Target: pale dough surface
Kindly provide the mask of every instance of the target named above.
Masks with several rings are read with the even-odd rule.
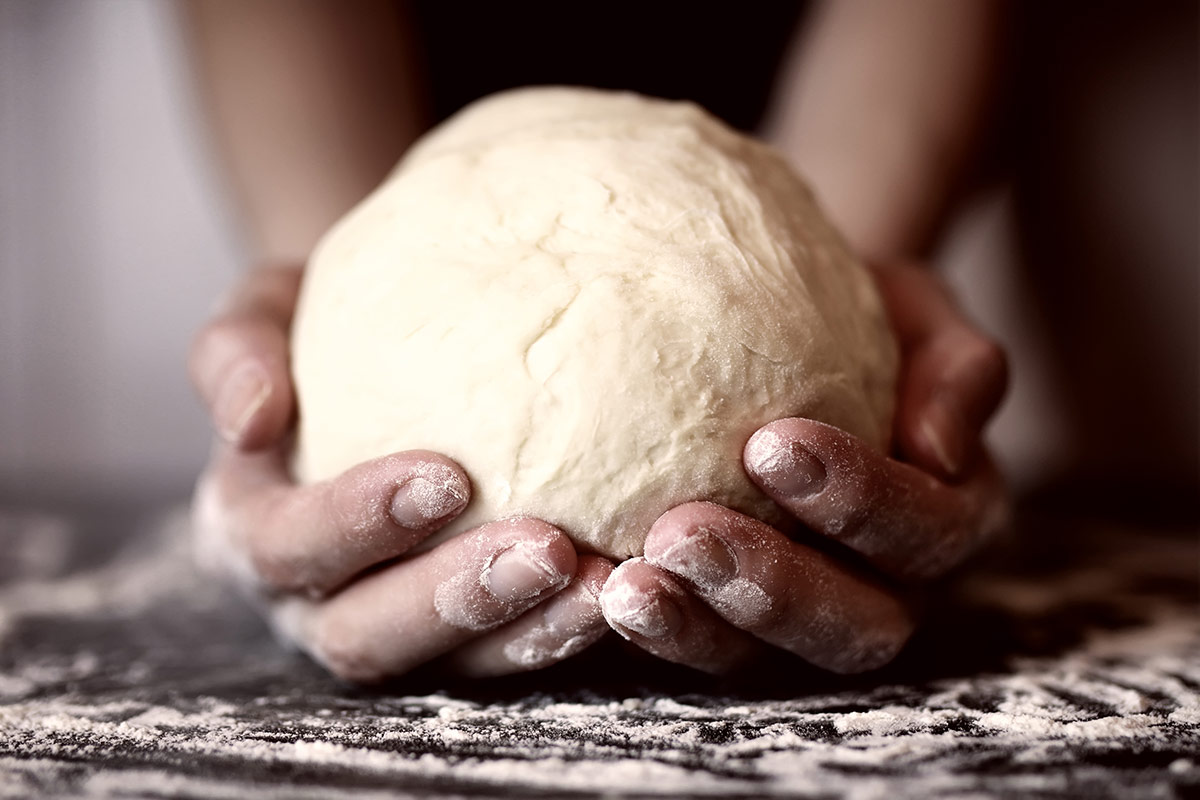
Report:
[[[618,558],[639,554],[649,525],[665,510],[688,500],[710,499],[772,522],[781,512],[746,478],[741,461],[744,444],[758,427],[776,418],[801,415],[834,424],[883,449],[889,440],[897,357],[895,345],[871,279],[823,216],[806,187],[775,151],[732,130],[694,105],[591,90],[539,87],[496,95],[470,106],[416,144],[387,181],[326,234],[309,264],[294,328],[294,373],[301,411],[294,470],[304,482],[328,478],[366,459],[401,450],[428,448],[458,460],[471,476],[474,496],[466,511],[441,537],[505,516],[532,515],[561,527],[586,548]]]

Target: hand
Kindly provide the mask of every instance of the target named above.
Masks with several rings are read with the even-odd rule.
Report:
[[[305,486],[294,485],[287,470],[287,445],[295,415],[295,398],[288,366],[288,333],[300,286],[300,267],[258,269],[237,287],[220,312],[195,339],[189,371],[213,417],[220,438],[196,492],[194,527],[202,561],[239,581],[259,603],[275,628],[344,680],[369,681],[395,676],[441,655],[459,672],[479,677],[544,667],[584,649],[607,630],[596,600],[613,566],[602,558],[577,555],[564,533],[537,519],[515,519],[483,525],[417,555],[398,559],[459,514],[469,501],[471,484],[462,469],[448,458],[426,451],[400,452],[361,464],[332,480]]]
[[[745,446],[744,465],[752,481],[804,526],[855,551],[871,568],[863,568],[798,543],[764,523],[710,503],[690,503],[668,511],[651,527],[643,556],[618,566],[600,597],[605,615],[618,632],[660,657],[711,672],[724,672],[743,664],[768,645],[789,651],[820,667],[838,672],[857,672],[882,666],[897,654],[914,628],[914,617],[904,598],[908,587],[941,576],[962,562],[1004,525],[1008,508],[1003,482],[981,443],[981,429],[998,406],[1008,378],[1004,353],[965,319],[939,281],[926,270],[906,265],[877,270],[876,276],[901,346],[902,358],[895,431],[897,458],[881,454],[853,436],[822,423],[796,418],[777,420],[757,431]]]

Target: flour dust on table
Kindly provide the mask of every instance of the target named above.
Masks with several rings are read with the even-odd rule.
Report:
[[[365,691],[339,684],[303,658],[275,643],[252,612],[191,569],[183,513],[130,518],[124,538],[108,550],[97,549],[91,521],[14,511],[0,517],[0,717],[0,797],[94,797],[363,798],[407,796],[530,796],[897,797],[1032,797],[1161,798],[1192,796],[1200,789],[1200,627],[1197,612],[1197,537],[1026,519],[1022,558],[997,563],[958,585],[896,664],[869,676],[837,677],[783,663],[768,664],[748,682],[722,682],[631,659],[616,641],[541,675],[494,682],[450,682],[431,669],[384,690]]]

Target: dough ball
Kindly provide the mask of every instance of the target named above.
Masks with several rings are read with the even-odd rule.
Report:
[[[806,187],[775,151],[732,130],[695,105],[593,90],[538,87],[492,96],[465,109],[414,146],[385,183],[326,234],[309,264],[294,328],[294,373],[301,411],[294,469],[303,482],[329,478],[360,462],[395,451],[424,447],[461,462],[473,481],[473,501],[438,540],[493,519],[530,514],[560,527],[586,549],[619,559],[639,554],[649,527],[662,512],[688,500],[709,499],[771,522],[783,513],[747,479],[741,463],[743,447],[756,428],[779,417],[804,416],[831,423],[883,449],[889,441],[897,357],[894,343],[871,279],[823,216]]]

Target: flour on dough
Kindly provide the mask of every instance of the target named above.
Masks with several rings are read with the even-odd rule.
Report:
[[[834,424],[883,449],[889,438],[897,352],[871,279],[821,213],[804,184],[774,150],[730,129],[695,105],[594,90],[538,87],[496,95],[470,106],[416,144],[385,183],[327,233],[309,264],[294,327],[294,373],[301,410],[294,469],[304,482],[328,478],[365,459],[419,447],[443,453],[461,463],[471,477],[474,498],[442,538],[496,518],[530,514],[560,527],[584,547],[619,559],[640,553],[647,529],[661,513],[682,502],[706,498],[773,522],[781,512],[746,479],[741,462],[743,446],[756,428],[779,417],[804,416]]]

